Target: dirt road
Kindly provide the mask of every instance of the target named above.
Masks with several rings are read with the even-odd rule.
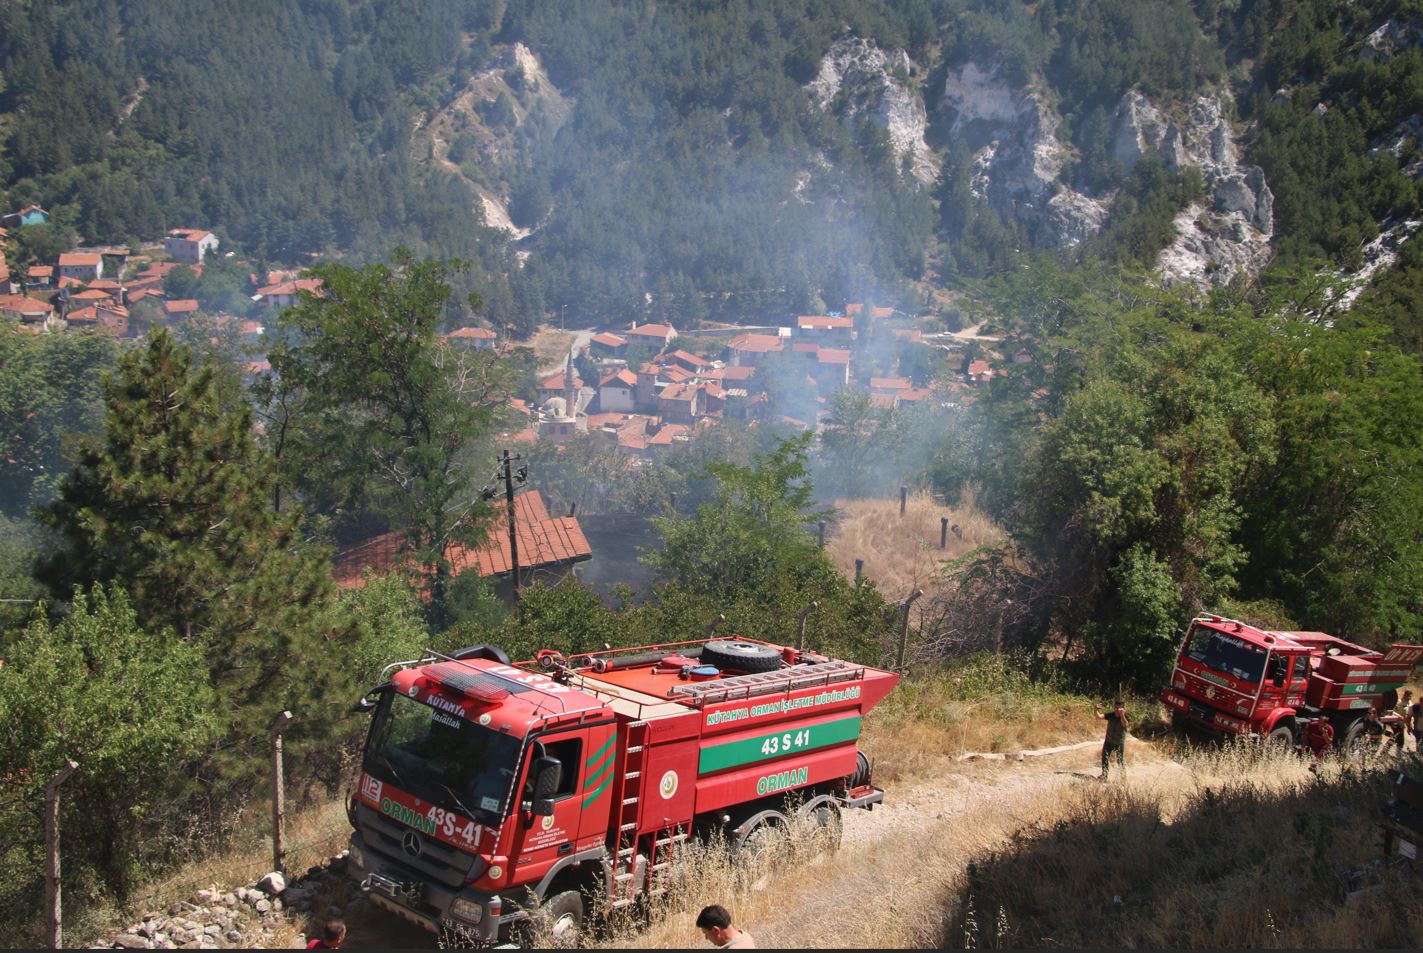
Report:
[[[727,895],[730,886],[710,876],[681,909],[635,932],[621,931],[605,945],[626,948],[680,948],[703,945],[692,919],[702,903],[725,902],[763,947],[938,947],[953,883],[972,858],[1008,842],[1015,832],[1037,824],[1051,824],[1060,814],[1064,794],[1098,787],[1098,747],[1090,744],[1044,756],[945,763],[942,774],[890,786],[885,803],[871,812],[854,811],[845,818],[843,843],[838,853],[772,872],[756,884]],[[350,948],[427,948],[435,946],[435,937],[376,910],[350,914]],[[1191,772],[1134,738],[1128,746],[1127,785],[1179,790],[1192,784]]]

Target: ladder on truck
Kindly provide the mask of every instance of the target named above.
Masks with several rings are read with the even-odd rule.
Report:
[[[650,730],[646,719],[628,723],[628,743],[624,753],[624,770],[615,803],[614,818],[616,830],[610,897],[612,910],[621,909],[631,905],[638,899],[637,869],[639,833],[638,811],[640,799],[641,782]],[[687,832],[666,828],[657,832],[651,837],[645,873],[647,879],[646,890],[648,897],[666,893],[670,879],[673,844],[686,840]]]

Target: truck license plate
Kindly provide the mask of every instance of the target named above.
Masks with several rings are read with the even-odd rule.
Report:
[[[1400,840],[1398,846],[1400,855],[1410,860],[1417,860],[1417,845],[1405,840]]]

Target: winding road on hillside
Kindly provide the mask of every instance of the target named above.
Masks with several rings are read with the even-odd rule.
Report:
[[[1061,815],[1064,794],[1097,787],[1099,741],[1090,741],[1025,756],[946,762],[941,774],[888,784],[885,802],[873,811],[853,811],[845,817],[843,844],[837,853],[771,872],[749,891],[733,899],[709,894],[697,902],[726,902],[763,948],[835,947],[865,948],[941,946],[946,907],[955,881],[972,858],[1009,842],[1016,831],[1053,822]],[[435,937],[376,910],[350,913],[348,948],[432,948]],[[1193,782],[1189,770],[1157,752],[1151,743],[1130,739],[1126,784],[1153,789],[1185,789]],[[677,912],[636,932],[618,934],[601,945],[620,948],[683,948],[703,945],[690,911]]]

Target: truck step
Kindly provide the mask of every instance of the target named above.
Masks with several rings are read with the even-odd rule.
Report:
[[[635,903],[637,898],[621,898],[613,901],[611,905],[613,909],[618,909],[626,907]]]
[[[632,780],[640,777],[641,773],[640,771],[632,771],[626,773],[625,778],[627,780]]]
[[[629,806],[637,803],[640,799],[636,796],[632,796],[634,797],[627,798],[622,801],[622,806]]]
[[[652,865],[649,870],[654,872],[666,869],[671,866],[671,861],[663,861]]]
[[[634,746],[630,746],[626,749],[626,753],[630,755],[640,753],[644,750],[644,746],[640,745],[636,745]]]
[[[622,883],[632,880],[635,875],[631,872],[622,872],[614,875],[615,882]]]
[[[657,838],[654,844],[659,847],[663,847],[687,840],[687,834],[683,833],[667,837]]]
[[[621,833],[622,832],[634,830],[638,824],[635,822],[627,822],[629,823],[622,824],[619,829]]]

